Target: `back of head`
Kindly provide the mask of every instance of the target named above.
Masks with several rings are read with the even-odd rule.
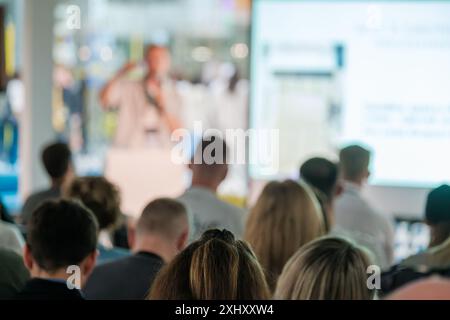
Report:
[[[340,151],[340,167],[342,171],[343,178],[346,180],[356,182],[361,179],[367,177],[369,172],[368,169],[370,163],[370,159],[371,155],[370,151],[360,146],[356,145],[352,145],[345,148]]]
[[[367,300],[373,298],[374,292],[368,289],[367,284],[367,269],[371,264],[368,256],[363,249],[359,248],[348,241],[344,239],[336,238],[322,238],[307,245],[298,251],[289,261],[286,265],[279,279],[275,295],[275,299],[294,300]]]
[[[191,166],[193,173],[193,180],[212,180],[220,182],[222,180],[226,177],[227,170],[228,150],[226,142],[218,136],[207,136],[202,138],[202,140],[198,145],[195,151],[195,153],[191,161]]]
[[[267,185],[251,211],[246,225],[245,238],[251,245],[266,273],[268,283],[274,290],[275,283],[285,264],[288,260],[299,248],[324,234],[323,220],[319,205],[312,191],[305,185],[288,180],[283,182],[272,182]]]
[[[450,186],[446,185],[443,185],[431,191],[428,196],[427,199],[425,211],[425,218],[427,223],[431,225],[432,231],[430,246],[435,246],[440,244],[447,240],[450,236]]]
[[[45,147],[42,152],[42,162],[47,173],[53,179],[62,179],[69,169],[71,164],[71,159],[72,157],[70,149],[67,144],[63,143],[53,143]]]
[[[98,221],[100,230],[111,228],[116,224],[120,216],[120,196],[118,188],[102,177],[83,177],[81,178],[76,178],[71,184],[66,191],[66,195],[67,197],[80,200],[83,204],[93,212]]]
[[[176,239],[184,232],[188,229],[188,219],[186,209],[183,204],[175,200],[164,198],[158,199],[151,202],[145,207],[137,224],[136,231],[138,235],[148,234],[157,235],[166,239]]]
[[[324,158],[312,158],[304,163],[301,167],[300,172],[301,179],[303,179],[307,183],[317,189],[326,196],[328,201],[329,201],[333,198],[337,184],[339,175],[339,170],[338,165]]]
[[[85,208],[81,203],[67,200],[60,200],[58,201],[49,201],[44,203],[33,212],[29,225],[27,241],[27,245],[34,259],[40,268],[48,272],[53,272],[71,265],[77,265],[96,250],[98,229],[98,225],[94,216],[89,209]]]
[[[244,242],[235,240],[233,234],[227,231],[211,230],[204,233],[201,239],[193,243],[182,252],[168,265],[163,269],[154,281],[149,298],[151,299],[172,300],[254,300],[269,299],[269,294],[262,270],[250,248]]]

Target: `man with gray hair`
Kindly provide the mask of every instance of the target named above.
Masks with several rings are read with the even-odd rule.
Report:
[[[194,155],[189,166],[192,172],[192,181],[191,186],[179,199],[186,207],[190,216],[192,231],[191,240],[197,240],[207,229],[226,229],[230,231],[239,239],[243,233],[244,210],[236,206],[225,202],[218,198],[217,193],[218,187],[225,179],[228,173],[228,148],[226,142],[218,136],[211,136],[209,137],[204,137],[198,145]]]
[[[188,219],[185,207],[180,202],[165,198],[155,200],[147,205],[138,221],[135,229],[129,231],[129,243],[134,255],[101,265],[95,268],[84,290],[87,299],[100,300],[144,300],[157,273],[164,264],[169,262],[186,246],[189,232]]]
[[[386,217],[382,215],[373,208],[361,194],[362,189],[365,185],[370,174],[369,169],[371,154],[369,150],[357,145],[352,145],[341,150],[340,155],[340,169],[342,173],[343,185],[343,193],[337,200],[335,204],[335,224],[334,233],[345,235],[361,245],[365,246],[373,253],[374,259],[374,263],[378,265],[383,269],[390,267],[393,262],[394,231],[392,222]]]

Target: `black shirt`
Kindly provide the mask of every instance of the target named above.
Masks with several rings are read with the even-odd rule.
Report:
[[[51,280],[41,279],[36,278],[27,282],[23,290],[19,294],[15,296],[15,300],[84,300],[82,293],[76,289],[71,290],[64,281],[55,280]]]

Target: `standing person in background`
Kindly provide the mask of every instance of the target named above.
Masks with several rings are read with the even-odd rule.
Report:
[[[147,73],[144,79],[137,81],[126,80],[125,78],[128,73],[137,67],[137,63],[128,63],[102,88],[100,95],[100,102],[105,109],[117,108],[119,112],[118,125],[114,144],[119,147],[140,147],[147,146],[153,137],[158,137],[159,143],[166,144],[170,141],[170,134],[175,130],[181,127],[181,121],[177,118],[181,113],[180,102],[173,81],[168,78],[171,65],[170,52],[163,46],[149,45],[145,53],[145,61]]]
[[[341,194],[342,189],[339,183],[339,169],[338,165],[324,158],[313,158],[306,161],[300,168],[300,179],[312,187],[321,205],[324,216],[324,220],[326,231],[329,232],[334,225],[334,206],[336,198]]]
[[[86,207],[92,211],[98,222],[100,232],[98,240],[98,246],[99,256],[97,262],[99,264],[119,259],[130,255],[129,251],[124,249],[115,247],[112,240],[111,234],[116,228],[121,215],[120,204],[120,193],[116,186],[112,184],[103,177],[82,177],[74,180],[65,191],[65,196],[81,201]]]
[[[9,164],[14,165],[17,160],[19,144],[19,128],[22,116],[25,106],[25,92],[24,85],[19,72],[16,72],[7,83],[6,92],[6,99],[5,112],[1,115],[0,134],[0,155],[4,154]],[[5,138],[9,136],[9,140]]]
[[[343,194],[337,199],[335,207],[335,220],[336,224],[333,232],[337,234],[342,234],[352,239],[357,243],[366,247],[371,250],[375,257],[375,263],[384,269],[390,267],[393,262],[394,231],[392,222],[386,217],[377,212],[362,196],[361,192],[370,174],[369,169],[370,159],[371,155],[369,151],[360,146],[354,145],[342,149],[340,153],[340,166],[342,171],[343,185]]]
[[[72,154],[68,145],[64,143],[52,143],[45,147],[42,152],[42,162],[51,182],[50,188],[40,191],[34,193],[27,198],[22,208],[21,217],[22,223],[26,225],[31,216],[32,212],[44,201],[59,198],[61,195],[63,186],[68,185],[75,175],[72,160]]]
[[[88,281],[84,291],[87,299],[114,300],[144,300],[157,273],[164,263],[169,263],[187,244],[189,230],[186,209],[181,203],[170,199],[157,199],[147,205],[138,221],[135,232],[129,234],[133,255],[125,258],[96,267]],[[129,277],[123,275],[133,275]]]
[[[192,235],[191,240],[196,240],[207,230],[217,228],[229,230],[235,234],[238,239],[242,236],[244,227],[244,210],[221,200],[216,195],[218,187],[224,180],[228,173],[227,155],[228,151],[228,147],[224,140],[217,137],[213,136],[211,137],[204,137],[198,145],[189,167],[192,171],[192,181],[191,186],[178,200],[185,205],[190,216]],[[211,151],[211,155],[207,153]]]
[[[267,281],[271,290],[275,289],[277,280],[282,271],[285,264],[297,250],[311,241],[325,234],[323,220],[319,205],[314,195],[305,184],[300,184],[290,180],[282,182],[271,182],[264,189],[251,211],[248,219],[244,238],[252,247],[265,271]]]

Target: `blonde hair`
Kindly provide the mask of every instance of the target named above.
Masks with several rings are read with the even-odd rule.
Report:
[[[173,261],[163,268],[154,281],[148,299],[155,300],[265,300],[271,298],[265,279],[264,274],[254,254],[246,243],[235,239],[232,233],[228,231],[211,230],[205,232],[199,241],[193,243],[178,255]]]
[[[244,237],[251,245],[265,271],[267,281],[271,289],[274,290],[277,279],[287,261],[300,247],[325,234],[320,207],[312,191],[304,184],[300,184],[290,180],[282,182],[271,182],[265,188],[250,213],[247,223]]]
[[[292,300],[368,300],[373,299],[375,292],[367,287],[367,268],[371,265],[369,256],[364,249],[356,246],[349,241],[342,238],[332,238],[331,237],[317,240],[300,249],[289,261],[286,265],[279,279],[275,294],[275,299]]]

